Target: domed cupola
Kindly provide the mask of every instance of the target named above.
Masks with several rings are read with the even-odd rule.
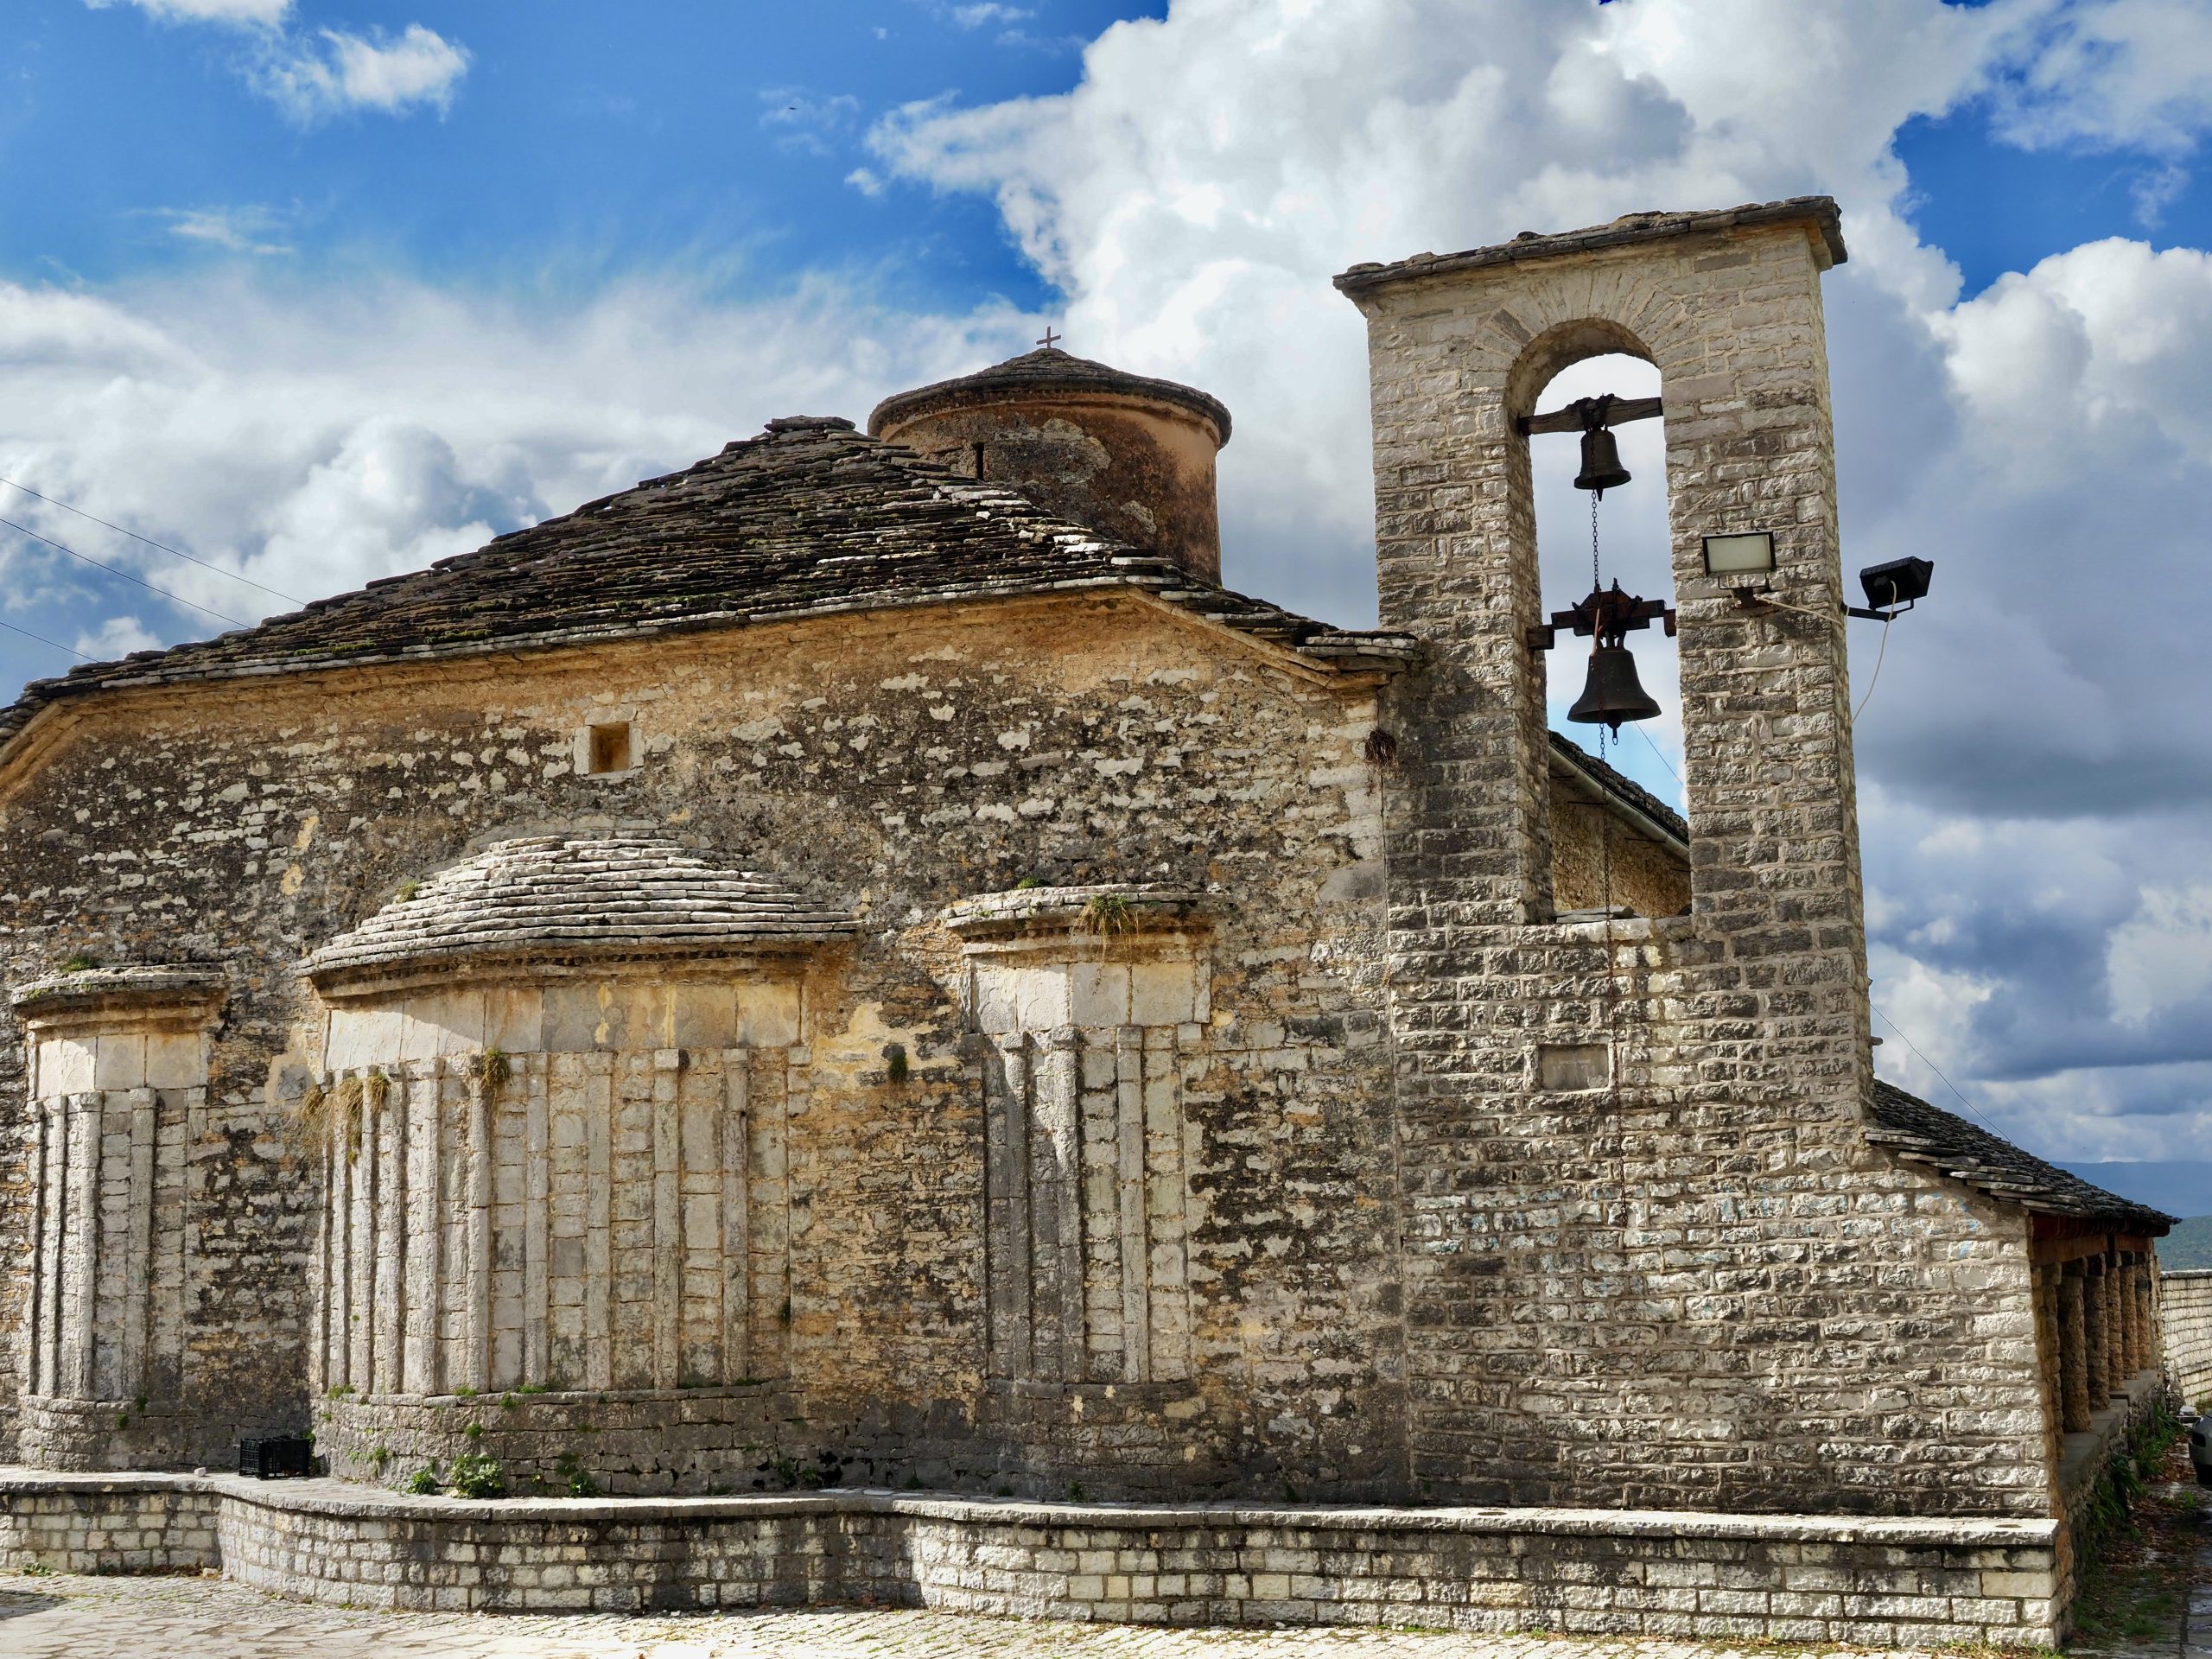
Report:
[[[1230,435],[1230,414],[1216,398],[1185,385],[1128,373],[1046,346],[970,375],[897,394],[877,405],[868,423],[870,435],[906,445],[968,477],[1014,487],[1048,511],[1114,538],[1162,553],[1206,581],[1219,581],[1220,564],[1215,478],[1216,454]]]

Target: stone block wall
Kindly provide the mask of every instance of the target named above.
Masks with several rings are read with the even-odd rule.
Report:
[[[1382,622],[1423,639],[1422,668],[1389,688],[1384,721],[1407,735],[1386,785],[1392,1009],[1406,1192],[1408,1434],[1419,1489],[1461,1501],[1867,1512],[2047,1514],[2050,1491],[2024,1218],[1867,1147],[1860,1131],[1871,1058],[1843,636],[1827,371],[1819,281],[1824,257],[1808,222],[1688,234],[1624,232],[1614,246],[1546,254],[1541,245],[1340,281],[1369,319]],[[1528,632],[1562,596],[1540,594],[1528,443],[1515,424],[1561,368],[1615,350],[1654,361],[1664,398],[1675,591],[1680,621],[1693,901],[1688,918],[1596,928],[1557,922],[1543,659]],[[1774,596],[1813,613],[1738,606],[1728,584],[1703,572],[1702,536],[1754,530],[1775,536]]]
[[[822,1452],[1022,1491],[1390,1493],[1404,1484],[1389,1050],[1383,1021],[1375,677],[1337,673],[1136,597],[1105,595],[846,616],[481,664],[274,679],[105,698],[97,730],[58,709],[0,784],[0,823],[16,873],[0,904],[0,969],[16,984],[80,950],[106,962],[191,959],[225,969],[232,1001],[209,1052],[207,1119],[188,1143],[210,1339],[188,1354],[187,1386],[208,1411],[211,1465],[242,1429],[229,1402],[276,1401],[276,1427],[306,1428],[330,1389],[432,1402],[424,1376],[387,1395],[374,1354],[358,1351],[358,1314],[393,1315],[356,1265],[340,1346],[309,1289],[318,1260],[353,1265],[365,1228],[333,1250],[326,1188],[365,1167],[331,1160],[327,1097],[382,1062],[321,1006],[295,964],[433,870],[501,837],[607,824],[655,825],[863,918],[784,1076],[787,1290],[756,1289],[751,1339],[788,1346],[746,1363],[755,1376],[804,1372],[820,1439],[775,1446],[776,1457],[817,1466]],[[1189,1375],[1134,1386],[1094,1380],[1126,1339],[1135,1253],[1124,1254],[1120,1079],[1084,1078],[1085,1310],[1103,1344],[1083,1380],[992,1378],[987,1344],[986,1076],[992,1069],[947,906],[1026,883],[1123,890],[1166,882],[1219,902],[1205,949],[1209,1002],[1173,1028]],[[491,1262],[489,1278],[455,1272],[411,1315],[452,1390],[470,1384],[469,1308],[489,1298],[488,1386],[510,1375],[497,1331],[529,1281],[529,1195],[516,1226],[494,1128],[489,1240],[456,1211],[437,1235],[442,1262]],[[467,1042],[393,1063],[438,1065],[441,1183],[471,1185]],[[629,723],[634,766],[598,776],[579,769],[577,734],[618,716]],[[32,1237],[28,1198],[0,1193],[0,1250],[21,1268]],[[1176,1208],[1173,1179],[1144,1211],[1147,1294]],[[21,1397],[19,1303],[0,1311],[0,1399]],[[1094,1072],[1128,1027],[1159,1032],[1134,1009],[1083,1039]],[[585,1058],[627,1052],[627,1013],[592,1025]],[[674,1452],[636,1478],[724,1479]],[[1,1080],[0,1119],[29,1138],[22,1085]],[[537,1059],[516,1051],[512,1084],[526,1121]],[[451,1455],[423,1428],[405,1455]]]
[[[2158,1309],[2166,1369],[2184,1401],[2199,1405],[2212,1400],[2212,1270],[2165,1271],[2158,1280]]]
[[[194,1570],[214,1567],[221,1560],[216,1526],[220,1498],[208,1484],[189,1480],[48,1480],[24,1486],[0,1478],[0,1566],[16,1573],[30,1568],[86,1574],[141,1573]]]
[[[1076,889],[1041,889],[981,897],[948,912],[967,956],[967,996],[983,1059],[985,1090],[987,1370],[995,1384],[1137,1384],[1186,1383],[1193,1374],[1190,1235],[1203,1205],[1190,1179],[1196,1153],[1183,1092],[1203,1084],[1211,1066],[1207,1033],[1212,1011],[1207,921],[1197,896]]]
[[[431,1395],[515,1389],[677,1389],[784,1376],[790,1288],[785,1122],[795,1105],[803,1112],[806,1071],[788,1045],[771,1049],[679,1048],[556,1053],[499,1052],[498,1081],[486,1081],[482,1054],[408,1061],[330,1077],[323,1092],[334,1107],[326,1178],[331,1195],[320,1260],[318,1390]]]
[[[2100,1511],[2127,1507],[2133,1478],[2115,1478],[2115,1464],[2130,1454],[2134,1436],[2160,1408],[2171,1405],[2172,1395],[2165,1376],[2154,1367],[2117,1379],[2083,1427],[2065,1435],[2054,1472],[2056,1511],[2065,1524],[2058,1560],[2057,1601],[2069,1629],[2084,1558],[2080,1541],[2094,1534]]]
[[[175,1516],[173,1565],[218,1565],[236,1580],[298,1599],[397,1609],[627,1612],[874,1601],[998,1615],[1197,1625],[1325,1624],[1726,1639],[1920,1649],[2049,1644],[2056,1640],[2056,1525],[2050,1522],[1866,1521],[1604,1511],[1095,1506],[980,1502],[851,1491],[765,1498],[483,1504],[229,1478],[144,1477],[128,1488],[65,1487],[61,1477],[0,1478],[0,1560],[112,1561],[143,1542],[150,1522]]]
[[[1690,907],[1689,874],[1677,852],[1626,830],[1605,806],[1554,789],[1551,798],[1552,893],[1558,912],[1623,906],[1642,918],[1663,918],[1685,913]]]

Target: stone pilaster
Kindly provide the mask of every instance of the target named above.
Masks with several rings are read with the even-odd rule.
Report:
[[[90,970],[27,984],[14,997],[29,1050],[32,1195],[25,1347],[28,1393],[22,1454],[28,1463],[62,1468],[157,1467],[200,1455],[207,1422],[223,1431],[224,1402],[196,1399],[188,1357],[194,1328],[188,1150],[207,1105],[210,1031],[223,996],[221,976],[210,969],[151,967]]]

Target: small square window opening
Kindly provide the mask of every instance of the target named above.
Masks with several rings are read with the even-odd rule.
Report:
[[[588,769],[592,775],[628,771],[633,766],[632,726],[626,721],[593,724],[588,730]]]

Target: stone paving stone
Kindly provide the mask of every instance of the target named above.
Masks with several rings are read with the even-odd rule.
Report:
[[[199,1577],[126,1579],[0,1574],[0,1653],[10,1659],[766,1659],[803,1656],[807,1659],[1286,1659],[1342,1655],[1350,1659],[1721,1659],[1732,1650],[1708,1644],[1648,1641],[1576,1642],[1537,1636],[1494,1637],[1425,1631],[1160,1628],[969,1617],[914,1610],[823,1609],[678,1618],[601,1616],[522,1617],[376,1613],[285,1602],[219,1580]],[[1762,1647],[1762,1658],[1787,1650]]]
[[[2196,1586],[2190,1599],[2183,1630],[2182,1645],[2183,1659],[2212,1659],[2212,1542],[2200,1548],[2196,1559]],[[2209,1535],[2212,1534],[2212,1510],[2207,1510],[2199,1517]]]

